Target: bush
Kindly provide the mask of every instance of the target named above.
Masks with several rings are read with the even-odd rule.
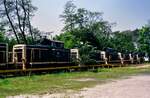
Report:
[[[80,64],[85,65],[90,65],[93,64],[91,65],[96,64],[96,60],[95,57],[94,57],[97,52],[96,48],[91,46],[90,44],[89,46],[87,42],[86,45],[85,43],[82,47],[81,46],[79,50],[80,56]]]

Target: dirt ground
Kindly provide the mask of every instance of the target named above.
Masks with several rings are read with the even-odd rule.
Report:
[[[37,95],[21,95],[13,97],[7,97],[10,98],[150,98],[150,75],[142,75],[138,76],[133,76],[129,78],[120,80],[113,81],[113,82],[102,85],[98,85],[92,88],[85,88],[80,91],[81,92],[76,92],[68,91],[68,93],[58,94],[53,94]]]

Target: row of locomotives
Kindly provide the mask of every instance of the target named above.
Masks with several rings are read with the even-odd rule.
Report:
[[[117,51],[117,50],[110,48],[105,48],[105,50],[104,51],[100,51],[98,50],[95,52],[90,54],[90,58],[93,60],[95,60],[94,64],[107,64],[105,65],[110,64],[140,64],[144,62],[145,53],[141,52],[133,52],[135,53],[131,52],[127,52],[123,53]],[[72,49],[71,54],[73,54],[73,57],[71,58],[78,58],[78,61],[80,58],[79,54],[78,49]]]
[[[45,39],[41,40],[38,45],[28,45],[22,44],[14,45],[12,51],[13,52],[8,52],[8,45],[6,44],[0,44],[0,74],[1,72],[1,71],[16,70],[20,71],[23,70],[28,70],[30,71],[35,70],[35,71],[39,69],[43,70],[44,69],[45,70],[61,68],[70,68],[82,67],[82,65],[80,65],[80,59],[79,50],[77,49],[68,49],[64,48],[64,43],[62,42]],[[101,51],[97,50],[90,54],[91,64],[93,64],[93,61],[95,65],[104,64],[124,64],[129,63],[127,64],[143,63],[145,54],[141,52],[123,53],[118,52],[118,51],[111,48],[107,48],[103,51]]]
[[[106,48],[105,50],[105,54],[106,56],[105,57],[107,60],[106,64],[112,64],[116,63],[117,65],[117,63],[124,64],[140,64],[144,62],[144,59],[145,53],[141,52],[130,52],[122,53],[117,51],[117,50],[110,48]]]
[[[90,54],[90,59],[91,59],[94,61],[90,63],[93,64],[97,64],[95,65],[99,64],[97,65],[102,64],[107,64],[105,65],[110,64],[139,64],[144,62],[144,58],[145,54],[141,52],[132,53],[128,52],[122,53],[117,51],[117,50],[110,48],[105,48],[104,51],[100,51],[98,50],[93,53]]]
[[[49,40],[45,39],[38,44],[36,45],[32,45],[18,44],[13,46],[12,52],[8,52],[8,45],[6,44],[0,44],[0,73],[8,72],[23,71],[33,71],[54,69],[61,68],[68,68],[77,65],[72,61],[74,55],[74,60],[76,60],[76,62],[79,58],[79,54],[78,49],[65,49],[64,47],[64,43],[57,41]]]

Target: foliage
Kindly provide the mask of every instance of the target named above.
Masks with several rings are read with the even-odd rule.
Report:
[[[31,37],[32,39],[32,41],[34,41],[33,34],[32,29],[33,31],[33,28],[31,24],[31,19],[34,14],[34,12],[37,8],[33,6],[31,0],[1,0],[0,3],[0,14],[1,22],[5,24],[6,24],[7,28],[7,32],[8,30],[11,34],[12,36],[14,33],[14,37],[15,36],[18,43],[23,43],[28,44],[27,37],[27,35]]]
[[[0,42],[5,42],[5,31],[4,26],[1,22],[0,24]]]
[[[59,35],[56,35],[54,39],[57,40],[63,41],[65,46],[65,48],[74,48],[78,46],[79,46],[80,42],[79,44],[78,40],[75,39],[73,35],[69,32],[65,32],[67,33],[63,33]]]
[[[0,42],[5,42],[5,37],[3,32],[0,32]]]
[[[126,31],[123,32],[114,32],[112,39],[111,38],[112,46],[113,48],[121,52],[128,52],[126,51],[130,52],[135,50],[135,47],[132,40],[132,36],[129,34],[133,32],[129,31],[131,32],[129,33]]]
[[[88,45],[88,43],[87,43],[83,45],[82,45],[79,50],[80,58],[80,63],[83,65],[96,64],[96,60],[93,58],[93,54],[97,53],[96,48],[92,47],[94,46]]]
[[[72,1],[68,1],[65,6],[65,8],[63,14],[59,16],[62,18],[62,22],[63,20],[65,25],[64,30],[67,31],[72,31],[72,30],[74,27],[74,22],[75,24],[74,17],[76,9],[76,7]]]
[[[141,30],[139,30],[139,34],[140,32],[138,43],[139,41],[139,51],[142,51],[148,53],[150,56],[150,26],[144,26],[144,28],[143,26]]]
[[[72,38],[76,41],[79,41],[76,43],[72,43],[75,44],[80,45],[79,42],[84,44],[86,43],[90,43],[88,44],[95,46],[93,47],[98,47],[99,49],[103,49],[104,46],[109,44],[106,44],[108,40],[105,40],[106,43],[101,43],[102,40],[110,38],[109,37],[109,35],[111,31],[111,26],[108,22],[103,20],[101,12],[92,12],[87,10],[83,8],[77,8],[72,1],[70,1],[66,3],[64,11],[62,15],[60,15],[61,18],[65,25],[63,31],[66,32],[59,37],[63,37],[61,38],[56,38],[63,40],[69,33],[70,38]],[[64,41],[69,44],[73,42],[73,40],[67,40],[69,41],[68,43],[66,39]],[[77,46],[76,45],[72,45],[72,47],[73,49],[73,46]]]
[[[7,38],[7,36],[5,42],[8,43],[9,51],[12,51],[14,45],[18,44],[17,43],[16,39],[12,37],[13,38]]]

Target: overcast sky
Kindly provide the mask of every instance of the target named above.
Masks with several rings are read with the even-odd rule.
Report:
[[[141,26],[146,24],[149,19],[150,21],[150,0],[74,0],[75,5],[80,8],[85,8],[89,10],[94,11],[102,12],[104,13],[103,18],[108,21],[111,22],[115,22],[117,23],[116,27],[113,28],[113,31],[120,30],[127,30],[131,29],[132,30],[138,28],[142,27]],[[33,4],[37,7],[38,7],[38,11],[36,12],[35,16],[32,21],[33,25],[43,31],[47,32],[51,32],[52,31],[56,33],[54,34],[58,34],[61,33],[61,29],[63,28],[63,24],[60,18],[59,19],[59,15],[63,12],[65,3],[69,0],[33,0]]]

